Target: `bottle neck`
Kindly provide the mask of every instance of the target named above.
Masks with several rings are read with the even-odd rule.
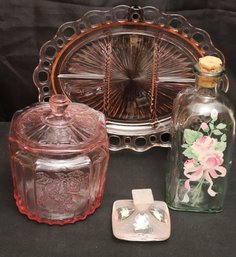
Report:
[[[217,76],[207,77],[202,75],[196,74],[195,89],[198,94],[205,96],[212,97],[216,97],[219,86],[221,79],[222,78]]]

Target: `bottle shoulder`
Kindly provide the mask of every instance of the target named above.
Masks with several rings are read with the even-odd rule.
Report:
[[[202,123],[208,124],[212,119],[215,114],[218,118],[217,123],[222,123],[227,124],[231,131],[235,131],[235,121],[234,108],[230,101],[223,95],[219,96],[214,99],[209,99],[195,98],[190,101],[187,105],[183,106],[179,109],[178,113],[173,120],[173,129],[176,130],[187,128],[194,129],[199,129]]]
[[[204,96],[198,95],[196,94],[191,97],[187,97],[189,101],[184,102],[187,104],[181,106],[181,109],[178,111],[181,113],[185,113],[205,115],[209,113],[209,111],[214,109],[215,110],[219,113],[229,113],[234,116],[234,110],[235,110],[234,106],[227,96],[223,93],[222,93],[220,94],[219,94],[215,97]]]

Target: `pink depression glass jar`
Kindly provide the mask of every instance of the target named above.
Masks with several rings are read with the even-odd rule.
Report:
[[[16,112],[12,120],[9,135],[9,144],[11,165],[14,187],[14,195],[18,208],[20,212],[27,215],[30,219],[49,224],[61,224],[72,223],[84,219],[90,214],[100,205],[103,193],[107,167],[109,157],[108,140],[106,130],[105,118],[103,114],[90,108],[86,105],[75,103],[69,103],[66,97],[62,95],[56,95],[51,97],[49,103],[44,103],[36,104],[29,108]]]

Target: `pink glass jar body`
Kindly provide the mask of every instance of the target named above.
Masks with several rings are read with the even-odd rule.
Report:
[[[56,115],[46,114],[47,117],[51,115],[55,124],[43,124],[42,127],[36,126],[35,130],[30,132],[29,142],[27,136],[25,141],[21,129],[25,129],[24,119],[28,116],[31,116],[31,123],[38,122],[37,119],[33,113],[24,114],[27,110],[17,112],[13,118],[11,125],[9,136],[9,142],[11,165],[14,187],[14,195],[18,208],[20,212],[27,215],[30,219],[49,224],[60,224],[73,223],[77,221],[85,219],[89,214],[93,213],[100,204],[102,199],[109,155],[107,138],[104,119],[102,114],[91,109],[89,112],[85,111],[88,118],[85,117],[83,121],[83,131],[79,131],[79,127],[72,121],[73,129],[68,128],[71,118],[67,122],[61,121],[61,117],[56,117]],[[47,104],[39,104],[32,108],[44,108]],[[48,137],[51,137],[50,142],[46,141]],[[45,137],[41,136],[40,134],[46,133]],[[89,138],[91,132],[93,137]],[[91,126],[95,130],[90,130]],[[87,105],[82,107],[86,109]],[[29,135],[27,130],[25,134]],[[69,134],[73,131],[72,135]]]

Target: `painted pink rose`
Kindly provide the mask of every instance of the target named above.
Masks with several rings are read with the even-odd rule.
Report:
[[[201,164],[205,170],[212,178],[223,177],[225,176],[227,171],[226,170],[221,164],[223,164],[223,155],[220,151],[213,153],[206,156],[202,158],[201,163]]]
[[[191,159],[187,160],[184,162],[184,170],[186,170],[190,171],[195,169],[198,164],[195,160]]]
[[[214,169],[221,165],[223,162],[223,154],[221,152],[217,151],[216,151],[212,153],[202,157],[201,162],[201,164],[205,167],[203,168],[210,169]]]
[[[211,152],[214,151],[215,147],[216,147],[217,141],[215,138],[212,138],[208,136],[203,136],[195,141],[192,146],[191,145],[193,151],[199,156],[200,155],[206,155]]]
[[[200,127],[202,130],[206,130],[208,127],[207,123],[203,122],[204,123],[201,123]]]

